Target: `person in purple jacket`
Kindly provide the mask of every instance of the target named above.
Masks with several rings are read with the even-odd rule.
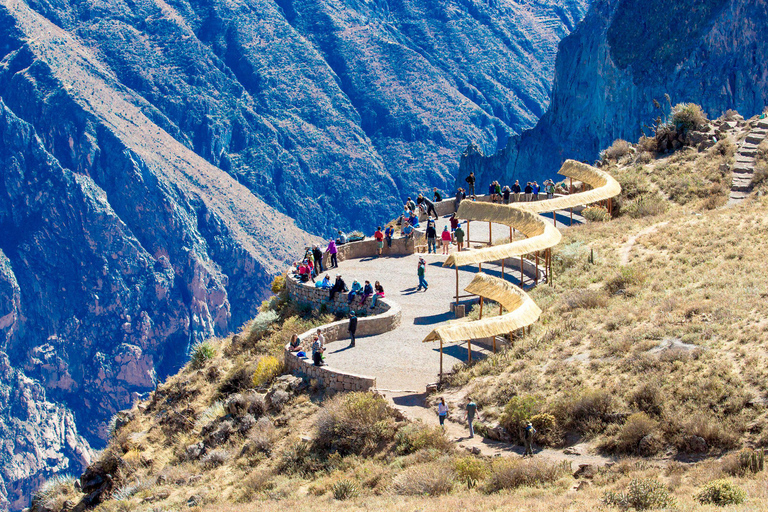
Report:
[[[330,254],[330,258],[331,268],[338,267],[337,254],[338,250],[335,241],[331,238],[327,247],[326,252]]]

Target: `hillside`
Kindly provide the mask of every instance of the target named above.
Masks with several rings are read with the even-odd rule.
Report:
[[[181,373],[168,379],[147,399],[117,417],[109,447],[79,481],[97,510],[138,510],[150,507],[208,510],[408,510],[466,509],[583,510],[677,506],[680,510],[716,510],[716,504],[735,503],[727,510],[755,510],[768,496],[760,449],[768,445],[765,331],[767,281],[762,270],[768,207],[768,142],[759,144],[751,195],[727,207],[738,152],[759,119],[712,122],[723,140],[699,151],[687,145],[666,156],[648,151],[648,140],[632,145],[618,141],[606,155],[603,166],[621,182],[623,191],[613,210],[614,218],[603,221],[598,207],[583,214],[595,221],[563,230],[564,242],[554,249],[554,286],[538,286],[530,292],[543,311],[540,321],[500,353],[454,369],[447,386],[429,399],[445,396],[452,409],[449,431],[454,432],[467,396],[475,397],[482,415],[478,431],[508,447],[507,455],[493,459],[458,449],[465,439],[444,437],[430,411],[425,424],[405,416],[371,393],[326,393],[314,382],[274,374],[274,358],[291,336],[332,320],[290,302],[284,292],[264,304],[261,314],[233,338],[212,341]],[[83,498],[70,481],[51,481],[38,496],[36,510],[69,510]],[[538,446],[547,448],[528,460],[511,454],[521,422],[530,417],[539,427]],[[581,469],[557,460],[577,460],[588,454],[593,462]]]
[[[636,140],[642,133],[649,134],[656,119],[677,102],[696,102],[714,119],[732,108],[747,116],[760,114],[768,101],[767,64],[768,40],[762,27],[768,23],[768,3],[762,0],[711,0],[671,5],[663,1],[602,0],[593,3],[580,26],[560,44],[555,70],[552,100],[546,112],[534,128],[509,138],[504,148],[492,153],[483,146],[467,150],[462,158],[458,182],[473,169],[484,184],[495,179],[529,181],[555,171],[566,158],[592,162],[616,139]]]
[[[307,244],[340,228],[371,228],[367,210],[391,216],[415,186],[452,184],[459,150],[471,136],[493,150],[508,136],[533,125],[548,104],[557,42],[575,27],[587,9],[587,0],[560,2],[396,2],[255,1],[245,2],[52,2],[9,0],[0,3],[0,356],[3,362],[1,429],[6,444],[0,467],[0,508],[20,509],[40,482],[52,474],[80,473],[92,452],[106,443],[108,419],[183,365],[194,342],[232,332],[255,315],[273,276]]]

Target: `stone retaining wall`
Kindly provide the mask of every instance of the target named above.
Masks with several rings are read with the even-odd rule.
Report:
[[[343,372],[328,366],[317,367],[313,365],[310,357],[299,358],[285,346],[285,362],[288,369],[319,381],[323,387],[339,391],[357,391],[375,388],[376,378]],[[372,336],[393,330],[401,324],[401,309],[399,305],[384,298],[378,300],[375,310],[369,310],[370,299],[361,307],[369,316],[359,316],[356,337]],[[317,288],[311,283],[305,285],[289,274],[286,279],[286,286],[290,297],[300,303],[309,304],[316,309],[325,304],[332,312],[343,312],[346,316],[349,312],[346,293],[336,295],[333,302],[329,302],[329,291]],[[311,350],[311,336],[320,329],[328,343],[339,340],[349,339],[348,327],[349,320],[345,319],[324,325],[301,334],[300,337],[308,355]],[[365,242],[353,242],[351,245]]]

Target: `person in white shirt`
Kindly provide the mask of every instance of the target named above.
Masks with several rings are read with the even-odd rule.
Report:
[[[448,408],[445,403],[444,398],[441,397],[437,408],[440,425],[444,428],[444,423],[448,413]]]

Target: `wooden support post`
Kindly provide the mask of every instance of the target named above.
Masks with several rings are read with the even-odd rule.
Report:
[[[510,237],[510,241],[512,241],[513,237],[513,229],[511,225],[509,228]]]
[[[493,245],[492,228],[492,223],[493,222],[489,221],[489,246],[491,246]]]
[[[573,216],[573,207],[570,207],[570,219],[569,226],[572,226]]]
[[[538,279],[539,273],[538,275],[539,269],[539,251],[536,251],[535,256],[535,262],[536,268],[534,282],[535,285],[538,285]]]
[[[504,280],[505,274],[504,276],[505,265],[505,261],[503,258],[501,261],[501,279]]]
[[[573,194],[573,182],[572,178],[569,178],[569,194]]]
[[[520,271],[521,275],[520,282],[520,287],[522,290],[524,283],[524,266],[523,255],[521,255],[520,258]]]
[[[493,353],[496,353],[496,336],[493,336]]]
[[[467,230],[466,234],[467,244],[467,248],[469,249],[471,248],[470,243],[471,245],[470,230],[470,221],[471,220],[467,219]]]
[[[556,215],[556,211],[553,211],[552,213],[553,215],[553,219],[554,225],[556,228],[557,222]]]
[[[455,271],[456,283],[455,285],[456,289],[455,304],[458,305],[459,303],[459,273],[458,264],[456,264],[455,267]]]
[[[481,296],[479,300],[479,304],[480,308],[479,313],[479,319],[482,319],[483,310],[484,300],[482,296]]]
[[[441,337],[440,342],[440,365],[439,376],[439,380],[442,381],[443,375],[443,341]]]
[[[471,345],[471,340],[468,340],[468,363],[470,363],[472,362]]]

